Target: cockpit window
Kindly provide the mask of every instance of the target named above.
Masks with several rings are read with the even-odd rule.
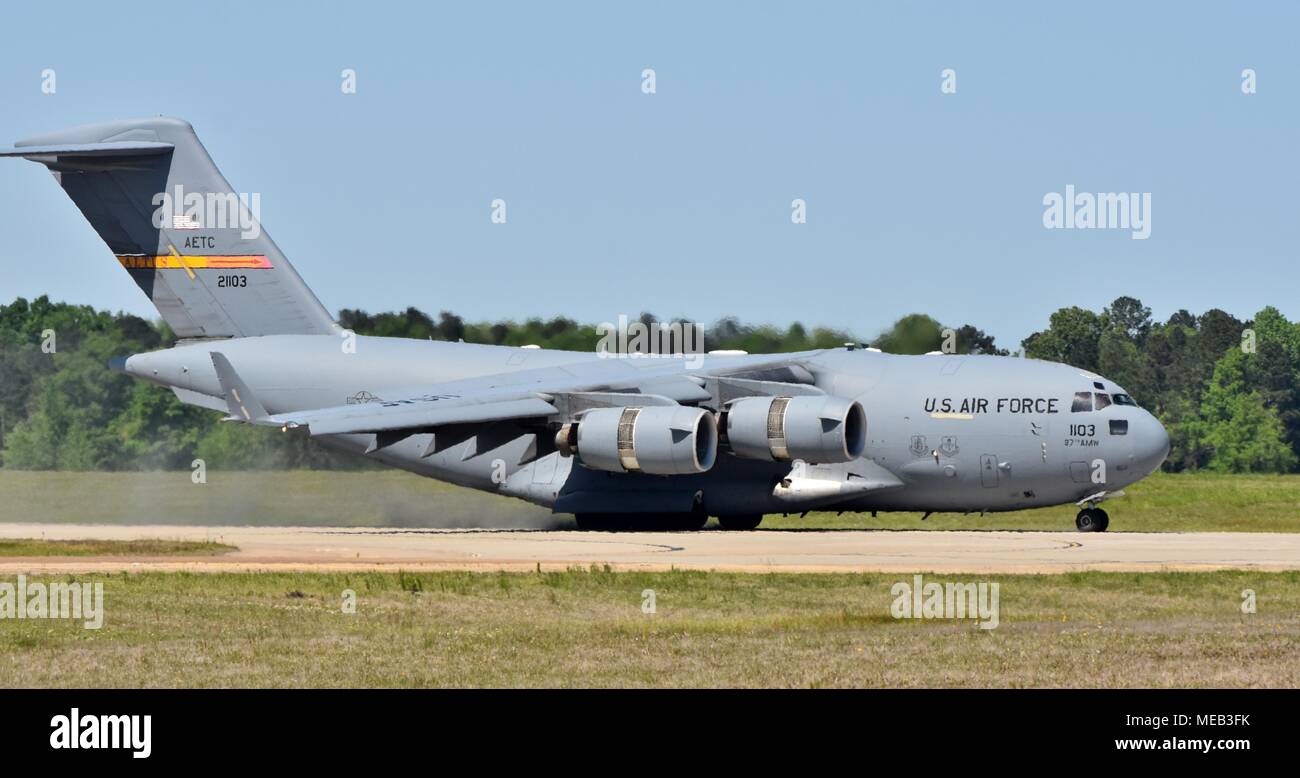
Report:
[[[1092,411],[1093,407],[1092,400],[1092,392],[1077,392],[1074,396],[1072,407],[1072,412],[1087,412]]]
[[[1120,393],[1113,394],[1113,400],[1116,405],[1137,407],[1137,404],[1129,395]]]
[[[1112,404],[1110,395],[1099,392],[1095,394],[1095,409],[1099,411],[1104,409]]]

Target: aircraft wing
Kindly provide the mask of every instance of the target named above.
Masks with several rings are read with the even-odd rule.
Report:
[[[687,370],[678,363],[630,367],[621,360],[604,360],[560,367],[496,375],[429,386],[402,399],[267,414],[220,351],[210,353],[229,406],[229,419],[288,429],[306,428],[312,436],[348,434],[406,434],[458,425],[476,425],[560,416],[569,418],[589,408],[628,405],[666,405],[701,402],[757,394],[820,394],[808,373],[789,355],[756,359],[716,359],[709,370]]]

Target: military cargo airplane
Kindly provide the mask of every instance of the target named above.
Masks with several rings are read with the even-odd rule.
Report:
[[[1065,365],[1021,358],[978,355],[890,355],[861,345],[768,356],[731,352],[634,358],[629,355],[358,336],[339,327],[217,169],[189,123],[168,117],[86,125],[25,140],[0,153],[44,164],[178,337],[175,347],[115,359],[117,369],[172,390],[182,402],[222,412],[233,422],[280,428],[418,474],[517,498],[575,516],[580,529],[699,529],[714,515],[723,529],[753,530],[767,513],[898,511],[979,513],[1075,503],[1079,531],[1105,531],[1110,520],[1100,504],[1159,467],[1168,453],[1169,439],[1161,424],[1110,379]]]

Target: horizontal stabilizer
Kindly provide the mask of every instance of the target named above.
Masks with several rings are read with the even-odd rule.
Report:
[[[173,149],[174,145],[170,143],[154,142],[119,141],[110,142],[75,144],[18,146],[10,149],[0,150],[0,157],[110,157],[161,154]]]

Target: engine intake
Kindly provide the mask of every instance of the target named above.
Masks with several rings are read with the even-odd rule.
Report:
[[[566,441],[557,440],[563,453],[569,441],[584,465],[593,469],[610,472],[638,472],[661,475],[695,474],[710,470],[716,458],[718,435],[714,415],[704,409],[682,406],[649,406],[644,407],[602,408],[586,412],[576,424],[576,433],[569,424],[560,433]]]
[[[730,404],[725,415],[726,435],[733,453],[739,457],[772,461],[787,461],[798,459],[814,464],[848,462],[862,456],[866,445],[866,416],[861,404],[845,398],[821,395],[805,395],[790,397],[750,397],[737,400]]]

